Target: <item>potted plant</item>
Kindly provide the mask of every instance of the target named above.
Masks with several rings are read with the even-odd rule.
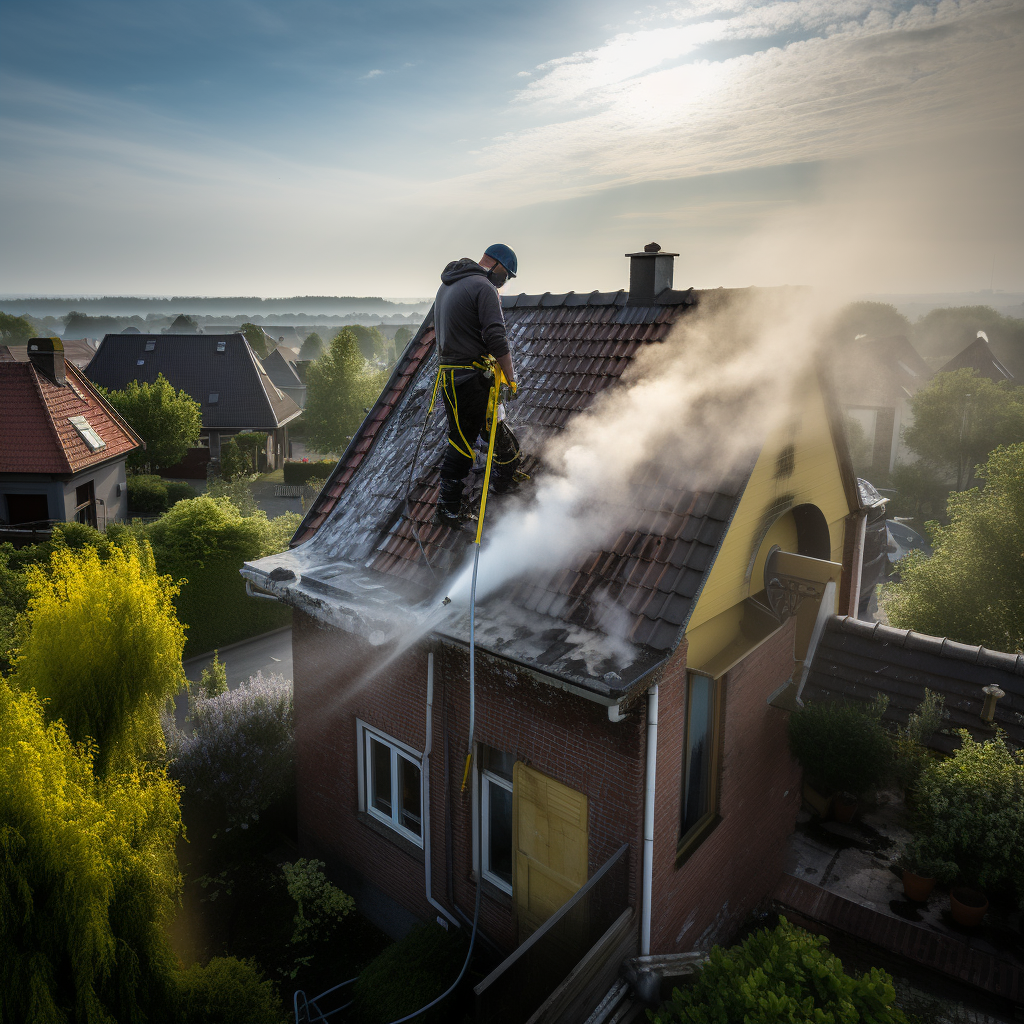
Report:
[[[942,858],[935,846],[928,838],[920,838],[905,844],[897,863],[902,869],[902,877],[905,894],[913,902],[926,902],[937,881],[947,882],[955,878],[958,870],[956,863]]]
[[[880,720],[885,707],[884,700],[870,705],[825,701],[809,703],[792,714],[789,723],[789,741],[791,752],[804,769],[805,780],[821,793],[833,797],[834,814],[841,820],[850,820],[856,808],[856,799],[862,793],[879,782],[888,769],[891,756],[889,740]]]
[[[972,928],[980,925],[989,907],[989,903],[985,894],[977,890],[964,886],[957,886],[950,890],[950,908],[953,919],[962,926]]]

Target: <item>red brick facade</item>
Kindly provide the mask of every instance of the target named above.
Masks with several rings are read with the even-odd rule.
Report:
[[[418,916],[431,920],[437,913],[426,901],[423,852],[358,811],[357,718],[421,753],[425,743],[427,654],[433,649],[435,678],[430,789],[432,896],[450,908],[445,850],[446,812],[450,818],[453,888],[456,906],[469,915],[473,906],[471,790],[460,792],[468,729],[468,655],[465,650],[426,639],[363,679],[368,666],[378,665],[382,650],[296,611],[293,633],[300,839],[319,850],[331,853]],[[675,867],[682,765],[685,647],[666,668],[660,687],[652,951],[663,952],[702,947],[728,936],[774,884],[780,872],[783,847],[799,804],[798,771],[786,752],[786,713],[768,706],[765,698],[787,678],[792,668],[792,628],[786,628],[726,676],[720,791],[721,823],[679,869]],[[592,874],[624,841],[630,844],[630,901],[638,905],[641,872],[646,721],[646,700],[622,722],[610,723],[605,707],[537,680],[530,672],[483,653],[477,661],[476,739],[587,795],[589,808],[589,869]],[[490,938],[506,950],[516,945],[512,898],[485,884],[480,923]]]
[[[794,620],[723,677],[723,714],[717,826],[677,869],[676,856],[679,832],[686,687],[685,650],[681,648],[666,668],[659,690],[658,754],[651,952],[671,952],[705,949],[730,937],[760,900],[770,893],[781,872],[786,837],[792,832],[801,798],[799,768],[789,755],[786,733],[788,713],[768,705],[766,700],[793,672]]]

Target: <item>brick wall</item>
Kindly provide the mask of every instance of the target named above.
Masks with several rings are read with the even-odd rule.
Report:
[[[800,802],[799,769],[789,756],[786,734],[788,714],[765,703],[767,698],[791,674],[794,626],[792,622],[724,676],[724,716],[719,791],[720,823],[681,866],[675,865],[679,829],[686,684],[685,648],[681,648],[666,668],[659,690],[659,722],[653,893],[652,952],[675,952],[709,948],[713,943],[728,940],[759,901],[770,892],[781,871],[786,837],[792,830]]]
[[[422,854],[389,837],[386,826],[368,822],[358,812],[356,729],[357,717],[418,751],[424,750],[427,653],[435,652],[435,683],[430,797],[433,897],[450,907],[445,852],[445,776],[452,838],[452,886],[457,907],[471,916],[475,894],[472,872],[472,806],[470,792],[460,793],[468,730],[468,653],[461,649],[424,640],[381,668],[374,669],[384,652],[349,634],[323,625],[296,611],[293,633],[300,841],[335,856],[425,920],[437,914],[426,901]],[[642,843],[644,713],[611,724],[604,707],[538,681],[529,673],[497,658],[477,653],[476,740],[503,751],[588,796],[590,874],[625,842],[631,844],[631,901],[635,901]],[[516,944],[511,898],[485,884],[481,913],[482,927],[489,937],[507,950]],[[445,769],[445,734],[450,762]]]

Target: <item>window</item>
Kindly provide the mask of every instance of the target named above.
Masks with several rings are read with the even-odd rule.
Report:
[[[479,749],[481,870],[484,878],[508,894],[512,892],[513,853],[512,849],[513,799],[512,771],[515,757],[481,744]]]
[[[422,846],[422,801],[420,755],[404,745],[362,723],[358,723],[360,742],[361,807],[372,817],[386,824],[418,846]]]
[[[224,353],[226,350],[226,341],[218,341],[216,345],[216,351],[219,353]]]
[[[219,400],[219,393],[209,393],[208,404],[218,404]]]
[[[686,723],[683,750],[683,772],[681,802],[679,856],[686,856],[697,846],[717,822],[718,730],[719,708],[719,684],[709,676],[692,672],[688,678]]]
[[[139,358],[137,361],[137,366],[142,366],[146,363],[145,362],[144,358]]]
[[[147,340],[145,344],[145,352],[153,352],[155,349],[155,340]]]
[[[71,416],[69,420],[91,451],[97,451],[106,447],[105,443],[93,427],[89,423],[85,416]]]

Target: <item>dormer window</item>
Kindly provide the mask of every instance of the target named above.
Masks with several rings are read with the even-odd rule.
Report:
[[[69,420],[91,451],[97,451],[106,447],[105,443],[88,421],[85,416],[72,416]]]
[[[222,353],[226,351],[226,341],[218,341],[217,343],[216,350],[218,353]]]
[[[145,345],[145,352],[151,352],[155,350],[155,340],[148,340]]]
[[[209,393],[208,404],[212,405],[214,404],[218,404],[219,400],[219,393]]]

